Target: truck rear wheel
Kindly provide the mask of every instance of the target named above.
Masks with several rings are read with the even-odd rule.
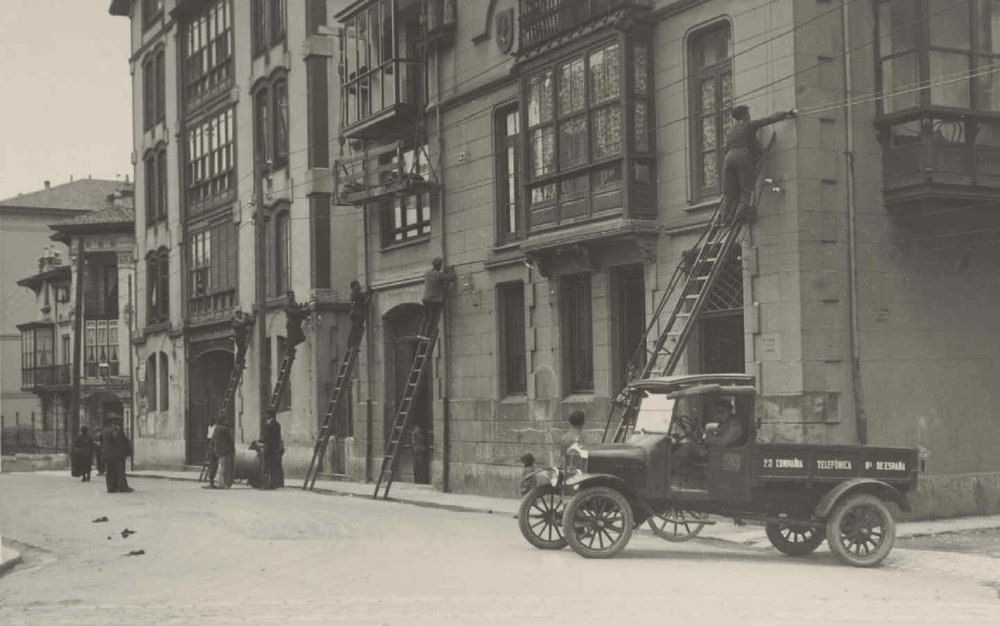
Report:
[[[836,505],[827,522],[826,536],[831,550],[842,563],[857,567],[871,567],[882,561],[891,551],[895,537],[895,523],[888,508],[880,498],[869,494],[860,493],[846,497]]]
[[[563,533],[576,553],[587,558],[610,558],[621,552],[627,544],[633,531],[634,519],[629,501],[618,491],[607,487],[593,487],[582,490],[572,498],[565,509]]]
[[[564,548],[567,544],[562,528],[565,503],[559,489],[548,484],[544,484],[534,488],[523,498],[518,514],[519,526],[522,534],[527,541],[537,548],[555,550]]]
[[[826,538],[821,530],[813,527],[792,524],[776,523],[767,523],[765,529],[768,538],[775,548],[786,555],[795,556],[807,556],[816,550]]]

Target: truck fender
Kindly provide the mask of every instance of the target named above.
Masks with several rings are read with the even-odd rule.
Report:
[[[893,501],[904,511],[912,511],[911,507],[906,497],[894,487],[882,481],[868,478],[857,478],[842,482],[837,485],[821,498],[814,510],[814,517],[822,519],[828,516],[838,501],[850,493],[859,492],[870,493],[883,499]]]
[[[585,488],[600,486],[604,486],[613,488],[621,492],[630,502],[635,507],[641,502],[641,498],[623,481],[619,477],[609,474],[602,474],[579,473],[567,478],[563,484],[567,487],[573,487],[575,492]]]

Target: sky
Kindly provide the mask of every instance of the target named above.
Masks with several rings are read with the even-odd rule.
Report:
[[[129,70],[130,47],[128,18],[109,15],[110,0],[2,0],[0,7],[0,200],[44,188],[45,179],[55,185],[89,176],[112,180],[127,175],[133,180],[131,157],[131,77]]]

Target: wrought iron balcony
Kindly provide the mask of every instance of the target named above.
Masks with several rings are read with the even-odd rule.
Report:
[[[342,205],[363,204],[396,193],[406,193],[425,190],[436,184],[436,177],[429,163],[426,146],[405,149],[402,141],[369,151],[357,155],[336,160],[334,167],[335,202]]]
[[[524,53],[563,36],[624,17],[632,13],[649,11],[653,6],[653,0],[520,0],[519,11],[520,53]]]

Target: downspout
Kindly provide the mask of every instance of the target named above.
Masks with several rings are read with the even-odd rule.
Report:
[[[74,327],[72,371],[72,388],[69,431],[71,440],[79,430],[80,424],[80,402],[82,358],[82,339],[84,328],[84,295],[83,284],[85,271],[84,246],[82,234],[78,239],[77,252],[76,275],[74,311]]]
[[[373,349],[374,345],[372,333],[374,328],[371,303],[369,302],[368,310],[367,331],[364,335],[366,343],[366,404],[365,480],[370,483],[373,479],[373,436],[374,430],[372,397],[374,389],[374,366]],[[370,271],[368,215],[367,205],[362,206],[364,282],[366,290],[370,285],[371,277]]]
[[[129,457],[130,465],[130,470],[134,470],[136,431],[136,419],[135,396],[134,388],[135,384],[133,356],[134,347],[132,343],[134,314],[135,310],[133,302],[133,275],[128,275],[128,298],[127,311],[128,343],[127,342],[129,365],[129,404],[130,408],[129,431],[133,445],[133,454]]]
[[[848,104],[845,108],[845,158],[847,191],[848,245],[849,305],[850,314],[851,366],[852,385],[855,409],[857,444],[868,444],[868,421],[864,408],[863,400],[858,323],[858,282],[857,259],[856,224],[854,138],[852,105]],[[852,97],[852,81],[850,47],[848,46],[849,28],[847,2],[842,0],[841,5],[843,62],[844,70],[844,100],[849,103]]]
[[[442,492],[450,492],[450,408],[449,393],[450,371],[450,342],[447,337],[450,326],[450,307],[444,306],[442,320],[441,347],[442,361],[441,392],[443,425],[442,442]],[[443,95],[442,76],[441,48],[437,47],[435,51],[436,93],[435,113],[438,156],[437,160],[438,170],[438,205],[440,213],[441,233],[441,257],[447,260],[447,239],[445,225],[445,217],[444,158],[444,144],[442,109],[441,104]]]

